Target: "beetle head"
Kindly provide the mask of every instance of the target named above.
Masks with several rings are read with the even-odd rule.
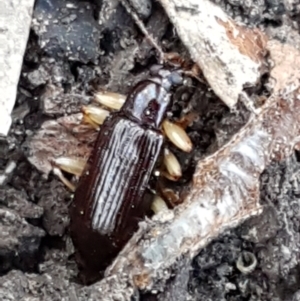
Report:
[[[169,107],[171,97],[170,92],[173,86],[178,85],[182,83],[182,77],[180,71],[178,70],[171,71],[163,68],[159,68],[154,71],[157,74],[148,79],[140,82],[135,86],[129,94],[123,107],[122,110],[125,115],[131,119],[133,119],[139,123],[148,127],[159,128]]]

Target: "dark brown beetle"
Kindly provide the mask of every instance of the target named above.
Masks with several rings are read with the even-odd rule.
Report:
[[[120,111],[114,113],[106,119],[102,126],[86,168],[80,180],[70,212],[71,222],[70,226],[71,234],[76,250],[78,264],[86,283],[90,283],[100,278],[107,267],[138,228],[138,224],[145,216],[150,207],[150,203],[142,201],[151,175],[162,149],[164,139],[160,127],[170,103],[170,91],[173,85],[179,84],[182,80],[179,71],[157,70],[157,75],[138,83],[129,94],[124,105]]]

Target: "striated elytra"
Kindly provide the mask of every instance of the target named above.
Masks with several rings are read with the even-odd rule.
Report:
[[[170,97],[169,92],[173,85],[179,83],[180,76],[177,71],[171,72],[161,68],[157,75],[138,83],[129,94],[122,109],[108,117],[102,125],[86,168],[79,182],[70,211],[70,232],[76,251],[76,257],[83,281],[89,284],[101,278],[103,272],[131,237],[137,229],[139,223],[145,216],[151,205],[143,200],[150,177],[162,149],[164,139],[160,127],[170,103]]]

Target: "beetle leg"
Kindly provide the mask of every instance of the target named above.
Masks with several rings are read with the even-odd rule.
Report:
[[[173,208],[182,203],[182,198],[180,194],[180,191],[167,187],[164,185],[166,184],[161,181],[158,181],[156,187],[156,194],[158,194],[161,200],[162,199],[163,200],[168,208]]]
[[[203,77],[203,74],[201,70],[197,64],[193,63],[190,62],[181,57],[178,53],[173,52],[169,52],[164,54],[164,60],[171,64],[175,66],[180,66],[184,75],[194,78],[201,83],[206,85],[207,84]]]
[[[242,92],[241,95],[241,100],[246,107],[252,114],[257,115],[261,112],[261,110],[260,108],[256,108],[254,104],[252,99],[244,92]]]
[[[83,114],[81,121],[82,122],[78,125],[74,126],[71,130],[72,133],[75,134],[76,137],[78,137],[89,134],[93,133],[96,128],[90,124],[90,119],[84,115]],[[96,124],[95,127],[96,125],[98,129],[98,127]],[[91,140],[90,138],[89,140]]]
[[[177,122],[176,120],[176,124],[185,129],[193,123],[196,118],[198,118],[199,114],[193,111],[191,112],[190,112],[181,117]]]
[[[189,137],[182,127],[174,123],[167,120],[163,120],[162,127],[165,134],[173,144],[183,151],[187,152],[191,152],[193,146],[191,141]]]
[[[152,213],[156,214],[164,210],[168,210],[169,209],[166,201],[158,194],[156,190],[149,187],[148,186],[149,193],[150,191],[153,195],[153,199],[151,204],[151,208],[150,209],[154,212]],[[160,185],[158,185],[159,190],[160,189]]]
[[[187,70],[183,71],[183,74],[187,76],[191,77],[197,80],[199,83],[207,85],[207,83],[203,77],[203,75],[200,69],[197,64],[193,64],[193,65],[190,70]]]
[[[175,182],[179,180],[179,177],[174,176],[167,171],[166,172],[165,170],[161,172],[161,175],[167,179],[171,181],[174,181]]]
[[[87,115],[83,115],[82,122],[86,124],[95,130],[97,131],[101,128]]]

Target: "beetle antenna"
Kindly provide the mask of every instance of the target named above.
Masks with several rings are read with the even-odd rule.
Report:
[[[138,15],[126,0],[120,0],[121,3],[127,11],[131,16],[140,30],[152,45],[156,50],[158,52],[159,62],[161,65],[164,61],[164,57],[165,55],[161,48],[154,37],[151,35]]]

